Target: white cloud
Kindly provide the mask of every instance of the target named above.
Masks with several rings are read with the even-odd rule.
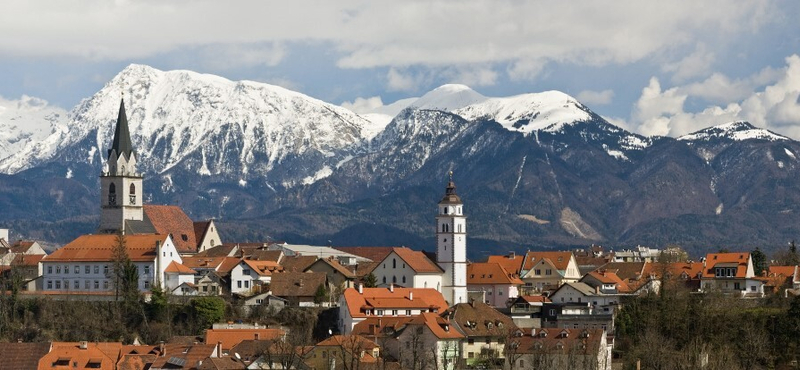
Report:
[[[202,66],[217,70],[228,70],[241,67],[264,66],[271,67],[276,65],[281,62],[287,53],[286,48],[280,43],[269,43],[265,44],[218,44],[199,47],[198,53],[200,57],[199,61]]]
[[[390,68],[387,74],[387,89],[390,91],[404,91],[408,92],[413,91],[417,91],[427,80],[426,76],[420,73],[406,72],[402,72],[395,68]]]
[[[352,102],[344,101],[341,106],[359,114],[372,113],[384,106],[384,105],[380,96],[373,96],[375,97],[366,98],[358,97]]]
[[[590,106],[595,105],[606,105],[611,103],[613,99],[614,95],[614,91],[609,89],[605,89],[607,90],[600,91],[584,90],[578,93],[576,97],[580,102]]]
[[[239,1],[233,4],[210,0],[187,2],[89,0],[73,2],[12,0],[4,3],[0,19],[0,56],[43,57],[76,57],[97,60],[127,61],[189,48],[204,48],[213,45],[234,45],[229,49],[221,48],[223,57],[236,50],[240,58],[222,58],[230,64],[273,65],[281,60],[282,49],[263,49],[264,44],[285,45],[295,43],[332,45],[339,53],[338,67],[356,68],[425,66],[429,67],[507,64],[510,78],[534,78],[541,72],[543,66],[551,62],[590,65],[624,64],[639,61],[665,49],[680,50],[703,42],[708,49],[685,58],[676,57],[675,76],[694,76],[715,54],[713,48],[734,44],[743,34],[758,31],[761,26],[778,18],[782,7],[778,2],[731,2],[723,0],[695,2],[674,2],[630,0],[599,2],[589,0],[549,3],[503,0],[459,2],[445,1],[406,2],[384,2],[351,0],[320,2],[296,1],[287,2]],[[473,76],[475,84],[494,84],[496,76],[485,70]],[[406,88],[407,84],[401,83],[395,87]]]
[[[715,59],[715,54],[707,49],[704,43],[698,43],[694,52],[675,63],[668,63],[663,66],[662,70],[673,73],[672,81],[680,83],[688,80],[692,78],[707,75],[710,71]]]
[[[780,133],[794,137],[800,137],[800,57],[795,55],[786,58],[787,67],[777,70],[765,69],[745,79],[732,82],[725,75],[713,76],[704,82],[684,87],[675,87],[662,91],[659,81],[654,77],[644,89],[631,114],[632,126],[641,134],[680,136],[707,127],[737,120],[746,120],[757,126],[773,130]],[[727,96],[740,96],[738,100],[725,106],[710,106],[699,112],[685,112],[684,107],[685,100],[691,95],[714,98],[709,92],[714,86],[736,90]],[[774,83],[757,92],[753,90],[746,94],[746,88],[769,80],[774,80]]]
[[[489,67],[460,67],[448,73],[454,75],[450,79],[449,83],[455,83],[467,85],[472,87],[481,86],[488,86],[497,84],[498,73]]]

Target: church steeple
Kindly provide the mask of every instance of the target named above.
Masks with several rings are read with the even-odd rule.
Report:
[[[124,99],[121,99],[117,122],[114,137],[111,148],[107,151],[110,158],[112,151],[116,151],[117,158],[123,155],[129,160],[133,151],[130,136],[128,124],[124,103]]]
[[[101,182],[101,219],[99,233],[109,233],[126,232],[128,221],[143,221],[143,215],[143,179],[137,170],[138,159],[131,143],[129,127],[125,109],[124,100],[121,100],[114,136],[111,147],[108,151],[106,167],[100,176]]]
[[[445,195],[438,204],[438,210],[436,218],[437,262],[444,271],[442,282],[442,293],[451,305],[454,304],[467,302],[466,271],[467,266],[466,251],[466,217],[463,212],[463,204],[461,199],[455,192],[456,188],[451,170],[449,181],[445,190]]]

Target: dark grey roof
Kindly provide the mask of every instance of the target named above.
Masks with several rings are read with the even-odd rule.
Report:
[[[125,230],[126,234],[132,235],[137,234],[154,234],[158,232],[145,212],[143,212],[143,220],[140,221],[136,220],[125,220]]]
[[[451,178],[448,184],[446,189],[446,193],[442,200],[438,204],[463,204],[460,198],[455,191],[456,187],[452,179],[452,173]]]
[[[128,125],[128,123],[123,99],[120,104],[119,113],[116,126],[115,133],[112,145],[108,152],[109,157],[112,151],[116,151],[118,157],[124,153],[129,159],[133,151]]]

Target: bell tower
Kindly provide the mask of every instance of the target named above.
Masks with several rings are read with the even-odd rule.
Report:
[[[467,302],[467,282],[466,278],[467,270],[466,247],[466,217],[463,212],[463,203],[455,191],[456,187],[453,181],[453,174],[451,170],[449,181],[443,198],[438,204],[436,220],[437,228],[436,234],[437,240],[437,262],[444,271],[442,282],[442,293],[450,305]]]
[[[126,221],[131,220],[139,221],[143,220],[143,189],[142,185],[143,177],[136,171],[137,165],[137,160],[135,152],[132,147],[123,98],[120,105],[112,146],[108,151],[107,161],[100,176],[101,188],[101,218],[98,233],[109,233],[126,232]]]

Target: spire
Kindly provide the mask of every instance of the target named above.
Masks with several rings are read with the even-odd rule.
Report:
[[[460,197],[456,194],[455,190],[456,188],[455,184],[453,180],[453,173],[451,170],[449,173],[449,181],[447,186],[445,195],[439,204],[448,203],[452,204],[457,202],[458,204],[462,203]]]
[[[113,149],[114,149],[119,157],[124,153],[126,158],[130,158],[133,151],[130,136],[124,103],[124,99],[121,99],[118,118],[112,145],[108,152],[109,157]]]

